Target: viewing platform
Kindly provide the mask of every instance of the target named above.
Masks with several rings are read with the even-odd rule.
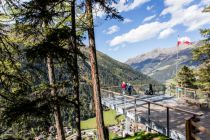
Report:
[[[140,124],[146,128],[143,128],[149,131],[152,130],[165,135],[175,140],[185,140],[188,134],[186,127],[186,123],[189,119],[195,121],[196,124],[204,126],[207,132],[206,134],[201,132],[196,134],[203,140],[210,140],[210,135],[207,133],[210,128],[210,110],[206,108],[207,109],[202,109],[198,106],[188,104],[184,99],[171,96],[167,94],[158,94],[150,95],[138,94],[129,96],[125,95],[123,96],[120,92],[116,92],[109,90],[105,89],[101,89],[102,104],[107,107],[116,110],[117,113],[125,115],[127,121],[129,121],[129,124],[134,123]],[[195,120],[201,120],[198,122]]]

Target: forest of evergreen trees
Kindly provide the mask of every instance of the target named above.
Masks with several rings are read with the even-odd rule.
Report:
[[[97,64],[95,40],[94,35],[94,26],[92,8],[95,4],[99,4],[100,6],[107,14],[106,19],[111,18],[115,18],[118,20],[123,20],[116,10],[110,6],[111,1],[91,0],[82,1],[70,0],[47,0],[43,1],[37,0],[30,0],[26,1],[18,0],[6,0],[1,2],[0,27],[0,81],[0,101],[1,105],[0,112],[0,134],[1,138],[11,137],[25,139],[31,139],[40,134],[49,135],[49,130],[53,125],[56,129],[56,135],[59,140],[64,140],[65,136],[63,126],[73,127],[77,134],[77,139],[81,139],[81,130],[80,123],[81,119],[85,119],[96,116],[98,127],[98,137],[102,140],[107,138],[103,120],[102,107],[100,101],[100,86],[120,85],[121,80],[133,81],[135,83],[155,83],[157,82],[148,77],[133,70],[129,67],[110,58],[101,53],[98,53],[99,61],[99,65]],[[89,50],[83,45],[84,37],[88,33],[89,45]],[[95,109],[90,108],[93,100]],[[101,80],[99,84],[99,76]]]
[[[43,132],[47,136],[49,133],[49,128],[53,125],[56,129],[56,135],[59,140],[64,140],[65,136],[63,126],[70,126],[74,128],[76,132],[78,140],[81,140],[81,132],[80,121],[92,116],[96,116],[98,134],[99,140],[108,140],[103,120],[102,107],[100,101],[100,87],[99,76],[101,79],[101,87],[110,84],[116,85],[122,80],[126,79],[132,81],[143,79],[145,83],[156,82],[144,75],[137,73],[131,73],[127,76],[123,77],[121,71],[130,71],[129,67],[121,65],[121,69],[118,69],[111,74],[108,74],[113,65],[104,62],[98,66],[97,62],[93,20],[92,7],[97,3],[106,13],[106,19],[113,18],[120,20],[124,20],[118,13],[115,8],[110,7],[112,0],[88,0],[84,1],[68,0],[5,0],[1,3],[0,26],[0,135],[2,139],[8,137],[24,139],[32,139]],[[209,44],[200,48],[204,50],[197,50],[195,58],[202,59],[203,65],[199,70],[201,70],[199,82],[203,86],[209,88],[209,78],[205,79],[209,74],[210,63]],[[88,55],[82,51],[84,38],[86,34],[88,35],[89,45]],[[209,30],[203,30],[202,33],[207,37],[206,41],[209,42]],[[94,112],[88,108],[92,99],[94,102]],[[110,69],[105,69],[107,64]],[[88,57],[91,62],[87,62]],[[207,51],[208,50],[207,54],[202,53]],[[11,135],[3,135],[7,133]]]
[[[31,139],[43,132],[47,135],[50,126],[55,126],[58,140],[65,140],[63,125],[70,125],[76,129],[77,135],[77,139],[81,139],[80,119],[90,117],[94,113],[87,110],[87,105],[90,101],[91,96],[88,92],[93,91],[93,95],[95,104],[95,111],[98,124],[98,135],[100,139],[105,139],[103,118],[102,109],[100,101],[100,89],[98,71],[97,65],[92,8],[97,3],[107,14],[107,18],[116,18],[122,21],[122,18],[115,9],[110,7],[110,1],[105,1],[97,0],[93,1],[89,0],[84,1],[68,0],[44,0],[46,1],[34,0],[25,1],[19,0],[6,0],[1,2],[1,17],[0,28],[1,32],[0,39],[0,51],[1,56],[0,63],[0,100],[1,104],[0,115],[0,134],[2,139],[4,133],[10,132],[13,137],[18,137],[24,139]],[[87,31],[89,39],[91,73],[92,71],[92,82],[87,86],[83,85],[80,89],[80,80],[81,78],[78,60],[85,64],[86,56],[79,50],[83,45],[83,38]]]

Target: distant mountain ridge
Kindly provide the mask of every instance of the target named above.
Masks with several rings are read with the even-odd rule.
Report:
[[[177,47],[167,48],[159,48],[141,55],[131,58],[126,61],[126,65],[127,64],[131,66],[135,69],[147,75],[160,82],[165,82],[175,76],[176,72],[176,65],[178,62],[178,69],[179,69],[184,65],[186,65],[190,67],[195,67],[199,65],[199,63],[197,62],[192,61],[192,50],[197,47],[201,46],[201,42],[200,42],[189,45],[182,45],[178,47],[178,56],[179,58],[177,62]]]

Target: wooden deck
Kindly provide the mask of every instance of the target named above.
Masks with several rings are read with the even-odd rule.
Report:
[[[177,105],[174,104],[173,103],[174,107],[179,108],[184,110],[188,110],[194,112],[202,112],[203,114],[203,116],[199,117],[200,119],[201,120],[197,123],[199,124],[210,130],[210,109],[199,109],[201,108],[195,105],[193,106],[188,106],[190,105],[185,102],[185,100],[177,100]],[[185,119],[190,117],[193,116],[185,113],[179,112],[172,110],[170,110],[170,124],[169,128],[181,132],[185,135]],[[165,127],[166,127],[166,108],[157,106],[158,105],[151,105],[151,112],[150,119],[154,121]],[[144,116],[146,119],[148,112],[147,105],[143,105],[143,106],[138,108],[137,110],[138,114]],[[202,139],[203,140],[210,140],[210,136],[209,136],[206,134],[199,134],[199,135]],[[165,103],[171,105],[170,102]],[[134,109],[129,110],[132,111],[134,111]],[[161,101],[158,103],[162,103]]]
[[[193,116],[192,114],[179,111],[180,110],[185,110],[189,112],[202,113],[204,115],[200,117],[200,121],[199,124],[200,124],[205,127],[205,128],[210,129],[210,110],[206,108],[202,110],[199,106],[193,105],[189,105],[184,99],[170,98],[167,95],[164,99],[164,97],[158,98],[158,96],[147,96],[143,99],[147,99],[153,101],[158,104],[162,104],[164,106],[170,106],[175,108],[177,108],[175,109],[169,109],[169,127],[170,131],[172,130],[176,131],[185,135],[185,118],[188,118]],[[166,107],[158,106],[160,105],[151,104],[150,107],[150,120],[166,128],[167,126],[167,111]],[[134,113],[135,111],[133,100],[127,99],[126,104],[126,105],[122,102],[119,100],[122,99],[118,93],[118,97],[108,98],[109,103],[112,103],[119,107],[120,106],[128,112]],[[137,101],[136,106],[138,106],[136,109],[136,114],[145,118],[148,118],[148,104],[146,104],[141,101]],[[210,136],[206,134],[199,134],[199,135],[202,139],[203,140],[210,140]],[[178,109],[180,109],[177,111],[176,109]],[[101,98],[104,99],[106,98]]]

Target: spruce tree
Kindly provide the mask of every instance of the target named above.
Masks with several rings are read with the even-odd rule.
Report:
[[[192,70],[186,66],[183,66],[178,73],[177,78],[176,76],[176,80],[179,86],[187,88],[195,88],[195,80],[196,82],[195,76],[193,72],[193,70]]]
[[[81,140],[82,139],[81,135],[80,116],[80,101],[79,84],[79,80],[78,63],[78,53],[79,51],[77,46],[77,42],[76,25],[76,21],[75,14],[76,16],[75,9],[76,11],[75,7],[75,4],[76,0],[72,0],[71,3],[71,15],[72,31],[72,46],[74,51],[73,58],[73,76],[74,74],[73,79],[73,87],[75,99],[76,103],[75,101],[76,118],[77,137],[77,140]]]
[[[206,39],[203,40],[203,46],[199,47],[194,50],[193,51],[193,58],[195,61],[199,61],[201,64],[196,72],[197,80],[197,85],[202,89],[208,91],[210,91],[210,77],[209,79],[210,73],[210,29],[203,29],[205,30],[201,30],[201,35],[203,35]]]
[[[64,87],[68,86],[71,82],[71,76],[76,71],[72,71],[73,66],[72,59],[73,58],[72,53],[76,53],[79,54],[79,51],[72,51],[70,47],[68,49],[67,46],[72,45],[71,40],[76,36],[71,36],[71,28],[64,25],[67,25],[63,23],[65,18],[69,17],[70,10],[66,12],[62,7],[64,1],[45,1],[31,0],[31,1],[16,3],[13,5],[15,9],[13,15],[16,20],[16,31],[18,34],[17,36],[26,40],[20,45],[24,45],[24,50],[23,54],[26,54],[26,56],[30,65],[34,66],[41,62],[46,65],[42,65],[38,69],[46,70],[48,77],[48,81],[46,76],[40,77],[45,79],[41,79],[34,81],[37,83],[33,83],[31,91],[28,90],[28,92],[33,92],[39,88],[36,87],[42,87],[44,82],[45,88],[35,92],[39,92],[41,93],[37,96],[41,96],[43,92],[45,95],[49,90],[51,94],[47,96],[49,97],[44,96],[41,104],[47,103],[46,104],[49,108],[44,108],[53,112],[56,124],[58,139],[65,139],[62,123],[61,112],[60,106],[65,102],[69,103],[68,99],[68,95],[59,95],[63,94],[60,86],[64,84]],[[16,119],[20,118],[21,116],[25,116],[29,115],[28,109],[18,114],[19,117],[16,117]],[[60,77],[70,77],[64,82],[60,81]],[[63,73],[65,69],[65,71],[70,74],[69,76],[64,75],[66,74],[59,73],[59,68]],[[9,115],[8,108],[5,113],[5,117]],[[21,106],[23,107],[28,104],[21,102]],[[38,107],[41,111],[39,103],[34,105]],[[31,96],[34,93],[29,93],[27,97]],[[28,106],[31,110],[34,106]],[[12,108],[13,111],[19,108]],[[33,95],[36,99],[38,97]],[[33,78],[36,75],[32,75]],[[29,99],[28,102],[32,102]],[[42,115],[40,112],[38,114]],[[49,84],[46,83],[49,81]],[[40,80],[40,84],[38,81]],[[41,90],[45,90],[44,92]],[[78,76],[78,74],[75,75]],[[78,82],[77,85],[78,88]]]
[[[196,48],[193,52],[193,58],[195,61],[199,61],[201,64],[198,69],[196,73],[197,79],[197,84],[200,88],[209,92],[210,92],[210,59],[210,29],[202,29],[200,32],[203,37],[206,38],[201,42],[203,42],[203,46]],[[210,5],[203,10],[203,12],[210,12]]]

